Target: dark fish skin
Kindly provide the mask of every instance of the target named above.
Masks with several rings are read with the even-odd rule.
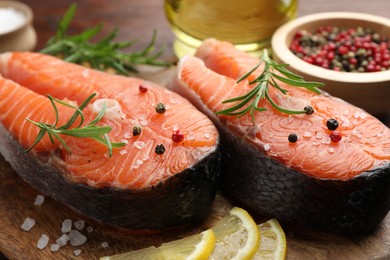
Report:
[[[111,188],[95,188],[87,185],[73,183],[68,180],[60,169],[38,161],[37,158],[25,153],[21,147],[0,123],[0,152],[20,177],[41,192],[85,215],[107,224],[127,229],[136,232],[157,232],[174,227],[182,226],[201,221],[208,215],[218,189],[220,166],[220,152],[216,151],[210,154],[195,166],[175,175],[156,186],[141,190],[122,190]]]
[[[235,136],[220,127],[222,156],[221,161],[221,189],[243,207],[264,216],[274,217],[283,222],[297,223],[312,229],[323,230],[335,233],[354,234],[363,234],[374,230],[388,213],[390,209],[390,164],[368,172],[364,172],[350,180],[345,181],[320,179],[307,176],[261,154],[258,149],[245,142],[242,138]]]

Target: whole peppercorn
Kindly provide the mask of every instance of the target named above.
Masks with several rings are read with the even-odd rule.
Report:
[[[331,132],[330,137],[331,141],[336,143],[340,141],[341,141],[342,137],[340,133],[337,131],[332,131],[332,134]]]
[[[291,133],[288,137],[288,141],[291,143],[294,143],[298,141],[298,137],[295,133]]]
[[[182,142],[184,139],[184,135],[180,130],[176,130],[172,135],[172,140],[177,143]]]
[[[336,71],[353,72],[376,72],[390,69],[390,43],[387,38],[369,28],[355,27],[357,28],[340,28],[336,26],[327,26],[318,28],[313,33],[305,31],[298,31],[295,35],[289,47],[292,52],[298,57],[311,64]]]
[[[132,130],[133,134],[133,136],[137,136],[137,135],[141,134],[142,130],[143,129],[139,126],[134,126]]]
[[[158,103],[155,108],[155,111],[160,114],[164,114],[166,111],[165,105],[161,103]]]
[[[326,125],[329,130],[336,130],[339,125],[338,121],[334,119],[329,119],[328,121],[327,119]]]
[[[305,107],[304,108],[305,114],[309,115],[314,113],[314,110],[312,106],[307,106]]]
[[[139,91],[142,93],[146,93],[148,90],[149,89],[145,86],[141,84],[140,86],[139,84]]]
[[[161,145],[157,145],[155,148],[155,153],[160,155],[164,153],[165,152],[165,148],[163,144],[159,144]]]

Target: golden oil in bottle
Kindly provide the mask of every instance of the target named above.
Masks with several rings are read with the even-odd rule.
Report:
[[[175,41],[173,47],[176,54],[179,58],[187,54],[193,54],[196,48],[200,45],[202,40],[209,38],[215,38],[221,40],[228,41],[236,45],[240,49],[254,54],[260,55],[262,49],[268,47],[273,33],[280,26],[295,17],[297,10],[298,0],[165,0],[164,5],[165,12],[175,37]]]

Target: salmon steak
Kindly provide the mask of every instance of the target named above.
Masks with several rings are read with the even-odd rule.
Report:
[[[185,225],[203,220],[208,214],[218,188],[219,166],[219,135],[212,121],[198,110],[188,101],[177,94],[154,83],[141,79],[114,75],[65,62],[60,59],[39,53],[17,52],[1,54],[0,62],[0,152],[18,174],[27,182],[43,193],[67,205],[76,211],[102,222],[138,232],[163,230],[172,227]],[[111,128],[107,135],[112,145],[111,155],[107,144],[91,138],[61,134],[62,142],[55,138],[51,140],[47,133],[36,143],[40,130],[34,122],[40,122],[48,126],[62,126],[68,123],[79,106],[91,96],[92,100],[81,110],[84,117],[82,123],[80,116],[73,120],[71,129],[79,129],[88,125],[105,109],[96,126]],[[54,109],[53,100],[58,100]]]
[[[195,55],[183,57],[178,64],[176,75],[169,87],[188,99],[200,110],[211,118],[221,133],[221,189],[239,205],[258,214],[312,228],[344,233],[362,233],[374,230],[388,213],[390,208],[390,130],[383,123],[363,110],[324,92],[315,93],[305,88],[295,87],[276,79],[280,87],[286,90],[284,94],[276,88],[269,88],[269,97],[282,108],[295,111],[311,108],[310,112],[298,114],[290,114],[282,112],[265,99],[260,99],[259,106],[265,111],[254,111],[253,116],[249,113],[238,116],[219,113],[236,104],[223,102],[244,95],[253,89],[252,81],[260,75],[264,69],[264,62],[243,80],[237,80],[259,64],[259,59],[238,50],[231,44],[213,39],[206,39],[198,49]]]

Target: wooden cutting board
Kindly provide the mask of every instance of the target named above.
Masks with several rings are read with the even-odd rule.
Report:
[[[165,242],[200,232],[212,226],[234,206],[222,196],[218,195],[213,205],[210,216],[202,224],[174,230],[159,235],[134,235],[102,225],[88,218],[79,215],[60,203],[46,197],[44,203],[40,206],[34,206],[34,201],[39,192],[20,179],[1,155],[0,158],[0,250],[8,259],[97,259],[102,256],[120,253],[153,245],[157,246]],[[308,230],[297,227],[281,224],[286,233],[288,250],[287,259],[390,259],[390,215],[389,213],[377,230],[370,235],[349,237]],[[61,234],[62,222],[66,219],[71,219],[72,221],[85,220],[86,224],[81,233],[87,237],[87,241],[83,246],[74,247],[69,244],[61,248],[56,252],[51,252],[50,247]],[[144,77],[164,85],[172,70],[166,70],[161,72],[141,75]],[[37,224],[28,232],[22,230],[20,226],[27,217],[33,218]],[[37,243],[42,233],[49,236],[49,245],[42,250],[37,248]],[[78,257],[73,254],[75,249],[80,249],[81,253]],[[102,248],[102,242],[108,242],[108,247]],[[86,231],[89,226],[93,228],[93,232]]]

